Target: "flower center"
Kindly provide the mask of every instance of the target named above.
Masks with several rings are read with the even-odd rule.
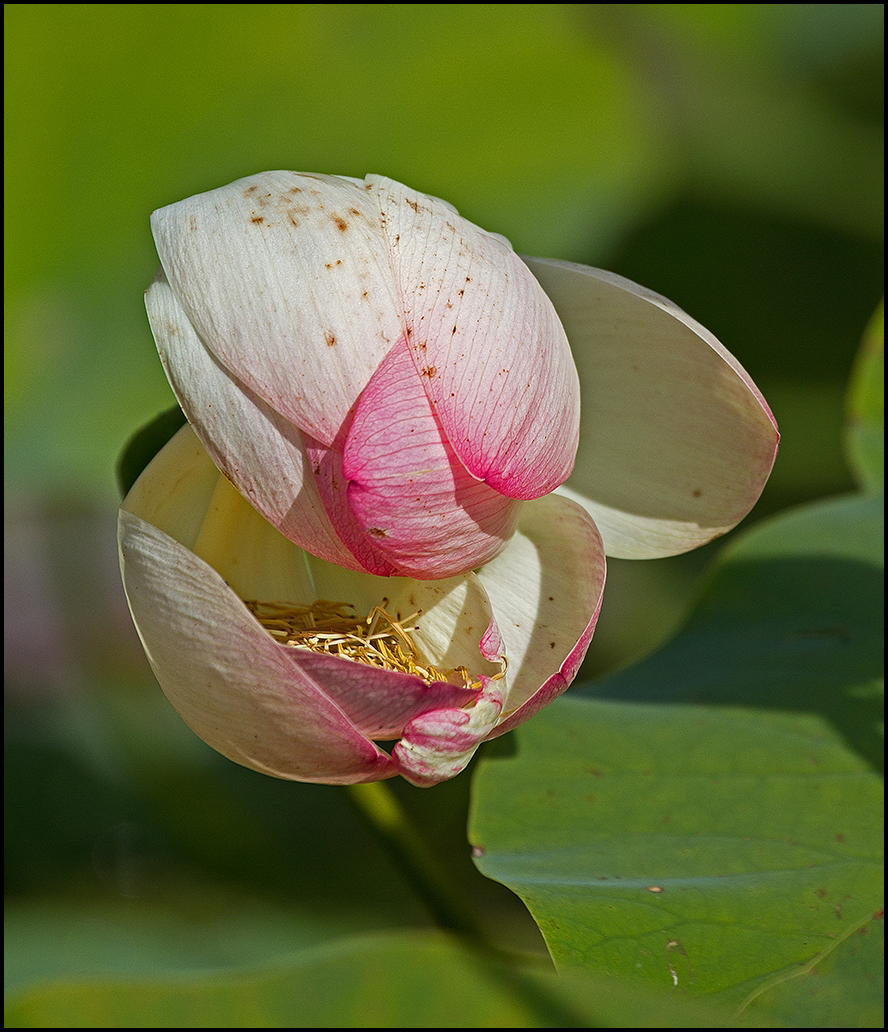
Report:
[[[436,680],[476,687],[481,685],[471,677],[467,668],[462,666],[444,671],[424,661],[411,635],[421,610],[404,619],[394,617],[387,612],[388,599],[373,607],[366,617],[361,617],[354,605],[321,599],[307,605],[246,600],[245,605],[272,637],[281,644],[328,654],[388,670],[406,673],[421,677],[428,685]],[[504,667],[494,678],[503,677],[506,671]]]

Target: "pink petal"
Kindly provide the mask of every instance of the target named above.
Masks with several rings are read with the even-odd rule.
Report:
[[[349,480],[348,506],[377,551],[389,560],[398,574],[422,578],[446,577],[477,567],[501,551],[513,532],[520,505],[469,475],[446,439],[413,366],[409,351],[403,339],[387,356],[361,396],[350,427],[343,457],[343,472]]]
[[[750,377],[715,337],[669,301],[621,277],[589,267],[546,259],[524,258],[553,302],[568,334],[581,379],[583,399],[579,461],[565,491],[588,508],[602,534],[607,554],[625,558],[651,558],[685,552],[727,531],[743,518],[758,499],[774,462],[779,437],[773,415]]]
[[[365,528],[348,504],[348,479],[343,468],[343,455],[341,447],[328,447],[308,435],[304,435],[306,454],[313,472],[317,491],[326,511],[329,520],[338,536],[353,558],[347,565],[361,569],[378,576],[392,576],[400,572],[396,564],[377,547],[375,540],[366,533]],[[337,439],[337,444],[344,435],[344,431]]]
[[[417,718],[408,725],[393,751],[393,759],[403,777],[418,787],[429,787],[453,777],[464,769],[481,743],[489,736],[496,723],[502,708],[502,697],[497,683],[484,677],[482,694],[471,707],[458,709],[441,709]]]
[[[439,681],[429,685],[416,676],[371,667],[360,663],[306,650],[278,646],[284,649],[302,674],[308,675],[341,710],[361,733],[372,740],[388,740],[398,738],[410,721],[443,708],[461,708],[472,703],[480,691]]]
[[[594,524],[582,507],[555,494],[524,504],[518,530],[506,550],[477,573],[490,599],[508,658],[507,689],[503,718],[490,737],[496,737],[526,720],[567,688],[576,674],[592,638],[603,595],[606,567],[601,539]]]
[[[456,215],[449,206],[385,178],[367,177],[370,196],[379,207],[391,251],[415,367],[449,442],[471,474],[512,498],[531,498],[550,492],[570,474],[576,451],[579,415],[579,388],[570,348],[553,307],[527,268],[503,239],[487,233]]]
[[[121,565],[129,605],[154,673],[171,703],[186,722],[205,742],[232,760],[250,768],[279,778],[334,784],[349,784],[389,778],[398,772],[387,755],[361,734],[310,673],[302,670],[287,647],[276,644],[217,573],[174,539],[122,508],[119,529]]]
[[[331,444],[350,408],[379,363],[403,331],[403,317],[392,274],[388,243],[381,230],[377,209],[360,184],[335,177],[272,170],[157,210],[152,217],[152,230],[164,272],[199,338],[220,363],[274,410],[324,444]]]

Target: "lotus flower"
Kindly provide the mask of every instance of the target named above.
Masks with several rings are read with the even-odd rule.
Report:
[[[336,784],[367,782],[401,775],[420,787],[435,784],[461,771],[481,742],[519,725],[569,685],[592,637],[604,584],[605,562],[596,526],[582,508],[555,495],[527,504],[513,538],[499,556],[475,571],[445,579],[384,578],[339,567],[309,554],[280,534],[221,475],[189,426],[184,426],[152,461],[124,500],[119,519],[121,568],[130,609],[155,675],[180,716],[213,748],[243,765],[280,778]],[[397,740],[390,754],[376,742]]]
[[[465,222],[447,205],[375,176],[363,181],[279,172],[256,176],[156,212],[153,226],[163,267],[146,295],[150,321],[169,378],[189,422],[144,471],[120,508],[121,564],[129,605],[153,669],[172,704],[203,740],[239,763],[279,777],[342,784],[402,776],[421,786],[458,774],[481,742],[516,727],[567,688],[585,654],[598,616],[607,555],[645,559],[688,551],[733,527],[757,501],[775,459],[778,436],[772,413],[747,373],[710,333],[667,300],[610,273],[559,261],[516,257],[508,243]],[[575,359],[584,391],[579,420]],[[579,464],[564,487],[573,463],[579,433]]]

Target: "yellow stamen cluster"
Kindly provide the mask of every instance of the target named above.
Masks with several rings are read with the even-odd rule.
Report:
[[[404,619],[393,617],[385,610],[390,601],[384,598],[381,604],[373,607],[366,618],[360,617],[354,605],[320,599],[309,605],[248,601],[245,605],[277,642],[286,645],[330,654],[384,669],[417,675],[430,685],[434,681],[445,681],[473,687],[477,686],[464,666],[444,671],[424,662],[410,634],[417,629],[414,622],[422,613],[417,612]]]

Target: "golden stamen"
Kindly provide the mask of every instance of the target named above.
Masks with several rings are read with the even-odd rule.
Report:
[[[349,603],[318,599],[310,605],[245,600],[246,607],[279,644],[325,653],[384,669],[412,674],[421,678],[429,685],[434,681],[443,681],[475,688],[480,687],[480,681],[471,677],[465,666],[443,671],[423,660],[411,636],[422,611],[415,612],[406,618],[394,617],[386,611],[390,599],[384,598],[380,604],[373,607],[366,618],[360,617],[355,606]],[[492,678],[497,681],[506,675],[506,660],[501,657],[501,670]]]

